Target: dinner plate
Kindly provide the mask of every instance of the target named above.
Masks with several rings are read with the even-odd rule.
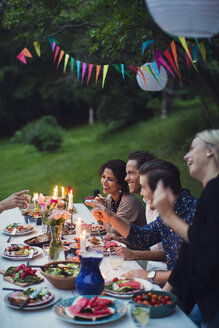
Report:
[[[31,306],[26,306],[21,310],[28,311],[39,310],[47,308],[52,306],[56,304],[61,298],[59,294],[53,291],[53,298],[49,301],[47,303],[39,304],[41,305]],[[11,304],[8,299],[8,296],[12,293],[8,293],[8,294],[4,296],[4,301],[6,305],[14,309],[18,310],[19,308],[19,306]]]
[[[24,256],[13,256],[7,255],[4,253],[2,253],[2,257],[7,258],[5,259],[16,260],[27,260],[29,256],[30,255]],[[32,247],[37,250],[37,252],[33,254],[33,258],[43,253],[43,252],[42,248],[38,247]]]
[[[15,237],[16,236],[21,236],[29,234],[35,231],[35,229],[33,225],[32,228],[30,230],[24,231],[16,231]],[[3,233],[8,234],[6,235],[11,235],[12,232],[7,230],[5,227],[3,230]]]
[[[124,299],[132,297],[136,292],[143,291],[143,289],[139,289],[134,291],[124,293],[120,292],[116,292],[110,291],[104,288],[104,293],[109,296],[120,298]],[[133,280],[142,283],[143,287],[145,291],[150,291],[152,288],[152,284],[148,281],[143,279],[137,278],[131,279]]]
[[[70,306],[73,302],[78,296],[74,296],[76,297],[69,298],[61,301],[53,307],[53,309],[58,316],[63,320],[72,323],[84,325],[92,325],[103,324],[115,321],[119,319],[125,315],[127,310],[127,309],[126,305],[122,302],[118,300],[115,299],[113,304],[109,306],[115,308],[115,313],[108,317],[107,318],[99,319],[95,321],[89,320],[85,320],[81,319],[81,320],[68,317],[65,312],[63,308]],[[90,299],[95,296],[93,295],[84,295],[82,296]],[[101,298],[105,298],[107,297],[99,296],[97,297]]]

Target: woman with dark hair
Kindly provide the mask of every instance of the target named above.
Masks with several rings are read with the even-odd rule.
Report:
[[[114,160],[110,160],[102,165],[99,170],[99,176],[101,176],[101,183],[103,187],[103,193],[108,196],[105,198],[99,195],[95,198],[95,202],[104,204],[109,211],[116,214],[121,220],[129,223],[133,223],[139,226],[144,226],[146,221],[145,220],[145,213],[144,206],[140,202],[135,196],[130,194],[127,182],[124,180],[126,175],[126,163],[119,159]],[[105,229],[109,233],[113,233],[119,236],[119,232],[114,228],[108,222],[104,222]]]

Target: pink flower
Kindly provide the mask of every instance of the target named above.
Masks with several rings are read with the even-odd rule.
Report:
[[[41,202],[40,207],[41,212],[45,213],[47,211],[47,207],[46,203],[42,203]]]
[[[40,194],[37,200],[37,201],[40,206],[43,202],[44,204],[45,199],[44,195],[41,193]]]
[[[58,210],[56,209],[52,211],[51,214],[50,219],[57,219],[64,218],[62,219],[67,220],[70,216],[69,212],[65,210]]]

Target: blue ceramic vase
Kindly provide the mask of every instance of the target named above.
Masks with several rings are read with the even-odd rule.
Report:
[[[76,288],[77,292],[81,295],[94,295],[99,294],[103,291],[104,285],[104,280],[101,274],[99,267],[103,257],[103,255],[99,253],[91,253],[87,252],[86,254],[80,255],[81,264],[81,268],[79,273],[76,279]]]

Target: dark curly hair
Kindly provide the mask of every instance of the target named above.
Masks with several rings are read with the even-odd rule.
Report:
[[[113,160],[115,159],[111,160],[110,160],[102,165],[99,170],[98,173],[99,176],[102,176],[103,173],[106,168],[112,170],[112,171],[115,176],[117,180],[118,185],[122,186],[121,187],[121,191],[126,194],[129,193],[128,183],[124,180],[126,175],[126,163],[123,161],[119,159]]]
[[[165,188],[170,187],[175,195],[179,195],[180,194],[182,189],[181,184],[180,177],[180,173],[177,167],[172,163],[168,161],[160,159],[156,159],[156,160],[143,164],[140,168],[140,174],[143,175],[147,175],[149,187],[153,192],[156,188],[157,184],[159,180],[163,181]]]
[[[137,150],[139,151],[131,152],[128,155],[128,160],[136,160],[137,162],[137,168],[139,169],[144,163],[149,162],[156,159],[156,156],[148,151],[141,151]]]

